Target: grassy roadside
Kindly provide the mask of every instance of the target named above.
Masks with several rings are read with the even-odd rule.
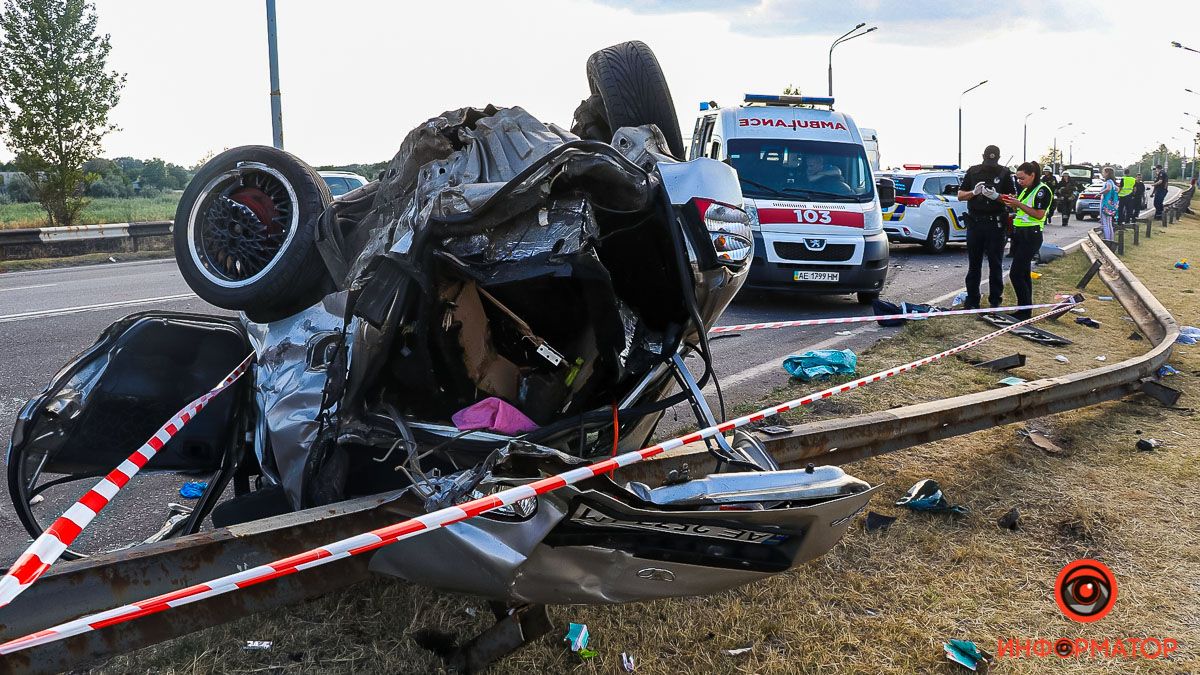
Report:
[[[1200,585],[1200,496],[1193,487],[1200,478],[1197,416],[1191,408],[1166,409],[1140,396],[1036,420],[1028,425],[1048,433],[1065,451],[1052,455],[1033,447],[1015,433],[1023,424],[991,429],[856,463],[847,470],[884,488],[869,508],[900,519],[885,532],[866,533],[858,521],[831,553],[788,574],[716,596],[607,607],[557,607],[551,611],[557,626],[572,621],[588,623],[598,657],[583,664],[563,650],[558,631],[497,665],[493,672],[619,672],[622,650],[637,658],[637,673],[711,672],[802,673],[965,673],[941,658],[941,642],[950,637],[969,639],[994,652],[997,638],[1170,636],[1182,647],[1171,660],[1036,659],[1002,660],[993,673],[1197,672],[1200,668],[1200,613],[1194,600]],[[482,602],[379,578],[341,594],[259,617],[252,617],[113,660],[95,672],[437,672],[440,661],[415,645],[410,635],[423,628],[469,636],[486,625]],[[1095,367],[1101,354],[1110,362],[1147,350],[1149,342],[1129,339],[1133,327],[1118,304],[1093,299],[1107,291],[1097,279],[1090,288],[1086,314],[1103,324],[1099,330],[1076,325],[1071,314],[1046,328],[1076,341],[1069,348],[1049,349],[1007,335],[971,353],[982,360],[1019,351],[1028,355],[1027,366],[1007,373],[1029,379]],[[876,410],[994,387],[1001,376],[951,359],[834,399],[793,415],[792,421]],[[1171,266],[1179,257],[1200,260],[1200,220],[1191,216],[1130,250],[1125,262],[1185,326],[1200,323],[1197,270],[1179,271]],[[1054,577],[1063,564],[1082,556],[1101,559],[1114,570],[1120,586],[1113,613],[1095,625],[1074,624],[1062,617],[1051,596]],[[965,317],[915,323],[860,356],[860,372],[873,371],[946,348],[991,329]],[[952,502],[968,505],[973,514],[960,518],[907,512],[891,505],[914,481],[928,477],[939,481]],[[1087,265],[1077,254],[1043,268],[1034,288],[1042,301],[1073,287]],[[1186,393],[1180,405],[1191,406],[1200,394],[1200,347],[1176,347],[1171,363],[1181,372],[1168,383]],[[743,410],[815,389],[816,385],[794,385],[739,407]],[[1021,527],[1015,532],[998,529],[994,520],[1014,506],[1021,510]],[[1133,449],[1137,437],[1162,438],[1168,445],[1148,454]],[[249,640],[274,640],[271,651],[243,652],[240,645]],[[751,646],[738,657],[722,651]]]
[[[165,248],[161,250],[143,250],[135,252],[107,252],[86,254],[75,256],[0,261],[0,273],[50,269],[66,267],[99,265],[117,262],[125,262],[169,258],[173,257],[173,249]]]
[[[181,194],[177,192],[168,192],[155,197],[147,198],[140,197],[128,198],[92,198],[80,216],[79,225],[168,220],[173,219]],[[21,228],[33,228],[46,226],[46,213],[38,202],[20,203],[0,204],[0,229]]]

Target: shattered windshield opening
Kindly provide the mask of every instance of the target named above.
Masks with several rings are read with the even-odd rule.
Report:
[[[861,146],[855,144],[802,140],[764,139],[734,139],[729,142],[729,162],[737,171],[742,183],[744,194],[749,197],[773,199],[806,199],[841,202],[868,202],[874,199],[875,193],[867,158]]]

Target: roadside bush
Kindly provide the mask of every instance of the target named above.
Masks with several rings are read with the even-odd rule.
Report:
[[[25,175],[16,175],[8,179],[5,184],[4,190],[8,197],[14,202],[32,202],[37,201],[36,195],[32,181]]]
[[[87,189],[87,196],[97,198],[111,197],[120,198],[127,198],[133,196],[133,188],[119,175],[109,174],[90,184]]]
[[[5,190],[0,190],[0,205],[12,204],[12,199]]]
[[[164,190],[155,186],[144,186],[138,191],[136,196],[147,198],[156,198],[160,196],[164,193]]]

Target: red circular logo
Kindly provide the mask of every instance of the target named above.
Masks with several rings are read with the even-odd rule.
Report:
[[[1099,620],[1109,613],[1117,597],[1117,582],[1111,570],[1101,562],[1090,559],[1080,559],[1072,562],[1063,567],[1057,577],[1055,585],[1055,599],[1058,606],[1065,616],[1076,622],[1089,623]]]

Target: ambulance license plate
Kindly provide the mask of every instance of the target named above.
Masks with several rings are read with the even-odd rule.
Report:
[[[813,282],[838,282],[840,279],[840,272],[809,271],[795,270],[793,276],[793,280],[798,282],[802,281]]]

